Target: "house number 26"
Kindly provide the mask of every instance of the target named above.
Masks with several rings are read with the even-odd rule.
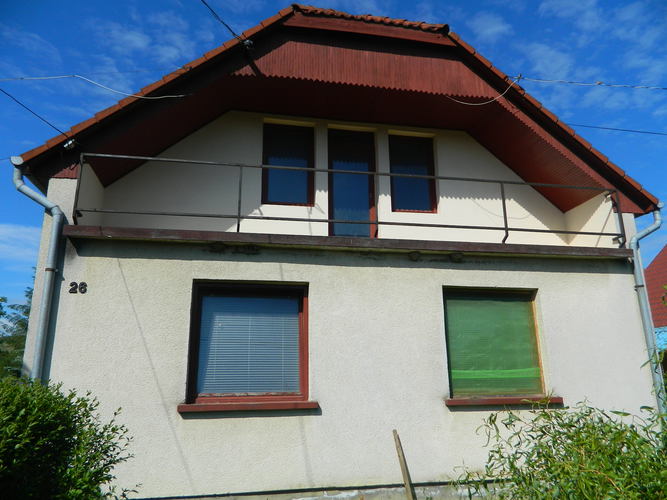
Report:
[[[85,294],[87,291],[87,283],[85,282],[71,282],[69,285],[69,293],[75,294],[78,293]]]

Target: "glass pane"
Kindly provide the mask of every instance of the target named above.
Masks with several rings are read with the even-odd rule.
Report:
[[[197,389],[199,394],[230,394],[299,393],[299,297],[257,297],[205,296],[202,301],[202,309]]]
[[[313,129],[308,127],[264,124],[264,164],[269,165],[312,168],[313,148]],[[264,174],[264,202],[269,203],[282,203],[307,204],[311,202],[311,172],[265,169]]]
[[[395,173],[418,175],[433,175],[433,144],[431,138],[397,136],[389,135],[390,159],[390,172]],[[432,211],[434,207],[434,181],[427,179],[419,179],[392,177],[391,182],[392,206],[394,210]]]
[[[367,175],[334,173],[329,176],[330,218],[341,220],[362,221],[370,220],[372,177]],[[329,130],[329,160],[331,169],[367,172],[374,170],[374,137],[372,133],[340,130]],[[356,223],[332,223],[332,235],[369,237],[371,233],[371,225]]]
[[[532,301],[525,297],[499,296],[452,297],[446,298],[446,329],[452,391],[454,396],[487,395],[542,394],[542,387],[532,309]]]

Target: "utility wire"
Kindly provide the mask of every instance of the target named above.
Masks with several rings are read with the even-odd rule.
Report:
[[[77,78],[109,91],[130,97],[149,100],[155,100],[169,98],[182,98],[187,96],[187,94],[158,96],[143,96],[135,94],[126,93],[109,87],[85,77],[77,74],[72,74],[70,75],[61,75],[37,77],[17,77],[16,80],[50,80],[72,78]]]
[[[32,77],[20,77],[9,79],[0,79],[0,81],[15,80],[43,80],[69,78],[79,78],[93,84],[114,92],[133,97],[148,99],[156,99],[185,97],[188,95],[178,95],[151,97],[134,95],[115,90],[93,81],[80,75],[58,75],[56,76]],[[614,131],[631,133],[667,136],[667,132],[663,132],[620,128],[591,125],[568,123],[569,126]],[[505,95],[509,91],[511,87],[521,79],[534,80],[518,74],[512,81],[508,87],[503,92],[493,99],[480,103],[473,103],[461,101],[449,96],[445,96],[453,101],[463,105],[476,106],[485,105],[494,102]],[[68,136],[68,134],[60,129],[17,99],[6,91],[0,88],[0,91],[6,95],[36,117],[63,135]],[[667,88],[636,86],[632,88],[641,88],[662,89],[667,90]],[[569,83],[565,81],[550,80],[547,82]],[[622,85],[614,85],[618,87]]]
[[[527,77],[520,75],[515,78],[520,78],[528,81],[544,83],[556,83],[583,86],[601,86],[615,88],[645,89],[652,90],[667,90],[667,87],[643,85],[623,84],[618,84],[606,83],[602,81],[588,82],[573,81],[557,79],[544,79]]]
[[[252,41],[247,39],[243,39],[236,33],[234,31],[214,10],[205,0],[200,0],[208,9],[216,20],[220,22],[242,45],[248,47],[252,45]]]
[[[47,120],[31,109],[16,98],[4,90],[0,88],[0,92],[4,93],[6,95],[22,107],[39,119],[57,131],[61,134],[69,138],[68,134],[60,129],[52,123]]]
[[[166,71],[171,72],[181,70],[187,71],[187,70],[191,69],[189,66],[186,65],[175,68],[174,67],[168,68],[149,68],[130,70],[102,71],[89,72],[85,74],[89,76],[100,75],[110,75],[125,74],[147,72],[158,72],[162,73]],[[0,82],[9,81],[34,80],[47,79],[51,79],[51,76],[46,75],[44,76],[34,76],[8,77],[0,78]]]
[[[492,103],[496,101],[505,95],[512,87],[516,83],[523,77],[519,75],[514,78],[506,89],[500,94],[494,98],[484,102],[476,103],[461,101],[450,96],[445,94],[445,97],[455,102],[463,105],[474,106],[478,106],[487,105]]]
[[[586,125],[580,124],[568,123],[569,126],[578,127],[607,130],[612,131],[616,131],[633,133],[646,134],[656,135],[667,136],[667,132],[648,131],[644,130],[628,129],[608,127],[600,126]]]

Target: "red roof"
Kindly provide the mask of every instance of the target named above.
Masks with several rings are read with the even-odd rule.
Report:
[[[226,111],[234,109],[430,127],[465,130],[527,181],[619,189],[623,212],[646,213],[654,209],[658,200],[515,83],[503,97],[498,97],[513,82],[443,24],[432,24],[366,15],[352,15],[338,11],[295,4],[241,34],[242,39],[252,39],[254,48],[248,53],[235,38],[141,90],[137,95],[152,96],[176,93],[191,94],[185,99],[150,101],[127,97],[68,131],[89,152],[153,156]],[[75,177],[79,154],[63,152],[61,147],[69,138],[61,134],[22,155],[29,175],[42,188],[50,177]],[[568,193],[544,187],[541,192],[564,212],[591,197],[593,192]],[[120,167],[99,161],[93,166],[105,186],[138,165],[127,163]],[[452,97],[474,103],[494,100],[486,106],[464,106],[455,102]]]
[[[667,244],[645,270],[645,276],[647,288],[655,328],[667,326],[667,304],[663,302],[662,298],[667,295],[667,289],[663,288],[667,285]]]

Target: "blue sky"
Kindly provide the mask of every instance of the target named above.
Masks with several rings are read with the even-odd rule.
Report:
[[[79,74],[123,92],[133,92],[227,40],[230,36],[199,0],[117,0],[113,2],[70,0],[4,1],[0,6],[0,86],[64,131],[124,97],[79,80],[2,81],[12,77]],[[477,0],[321,0],[315,5],[360,14],[364,13],[446,24],[507,74],[536,78],[667,87],[667,3],[662,0]],[[37,146],[58,133],[0,93],[0,296],[7,295],[11,303],[22,301],[24,288],[30,284],[43,210],[14,190],[8,158]],[[520,84],[567,123],[667,132],[667,90],[647,90],[530,82],[523,80]],[[623,133],[574,127],[585,138],[660,199],[667,200],[667,176],[663,165],[667,156],[667,136]],[[288,5],[286,1],[258,0],[209,0],[209,4],[238,32],[248,28]],[[642,249],[646,265],[667,241],[667,230],[663,229],[645,240]],[[641,227],[649,223],[649,215],[639,220]]]

